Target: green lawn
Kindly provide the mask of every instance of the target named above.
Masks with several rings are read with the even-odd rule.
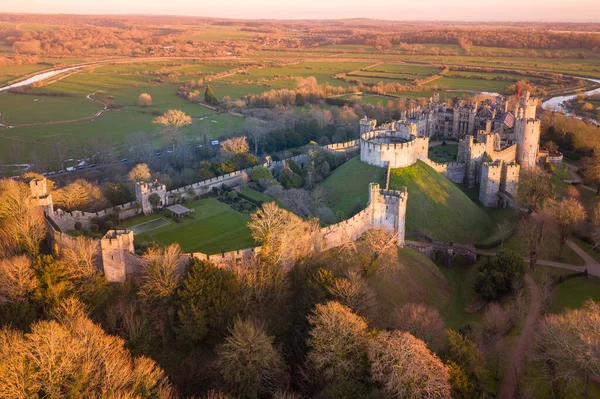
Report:
[[[439,308],[448,328],[459,329],[476,318],[477,314],[470,310],[475,295],[473,286],[477,272],[477,266],[467,264],[466,259],[462,256],[457,255],[454,260],[453,267],[439,265],[440,268],[448,280],[450,285],[450,294],[447,302],[438,305]]]
[[[413,166],[393,170],[390,179],[390,188],[398,190],[403,186],[408,187],[408,201],[406,223],[406,232],[421,232],[434,239],[464,243],[474,242],[489,234],[492,228],[492,221],[489,215],[456,186],[446,178],[420,161]]]
[[[586,277],[577,277],[569,279],[555,286],[555,290],[551,306],[551,311],[555,313],[559,313],[566,309],[570,309],[579,308],[586,300],[591,299],[595,301],[600,301],[600,278],[591,276]],[[534,274],[534,280],[539,283],[546,277],[556,278],[574,273],[568,270],[559,269],[547,266],[538,266]]]
[[[220,202],[212,197],[184,205],[189,208],[195,209],[194,219],[183,218],[181,223],[174,223],[145,232],[136,236],[136,243],[153,241],[160,245],[169,245],[173,243],[178,243],[184,252],[201,252],[209,254],[213,254],[251,247],[255,245],[247,224],[249,217],[232,209],[229,205]],[[132,219],[119,224],[120,228],[129,227],[164,217],[161,213]]]
[[[245,186],[240,189],[241,193],[251,198],[256,201],[269,202],[275,201],[274,200],[274,199],[268,196],[263,193],[253,189],[247,186]]]
[[[2,123],[11,125],[30,124],[49,122],[73,120],[91,116],[104,107],[101,104],[81,97],[61,97],[29,95],[2,93],[0,96],[0,111],[2,114]]]
[[[330,191],[330,198],[331,208],[335,213],[339,211],[344,212],[344,220],[348,217],[353,209],[360,203],[361,209],[365,207],[368,200],[368,189],[369,183],[374,182],[379,183],[383,187],[385,184],[385,169],[363,163],[359,157],[355,157],[333,171],[331,175],[321,184]]]
[[[52,68],[52,65],[48,64],[30,64],[28,65],[12,66],[4,67],[0,68],[0,84],[8,82],[20,77],[37,72]]]
[[[444,163],[456,161],[458,150],[458,145],[452,145],[439,145],[434,147],[430,147],[428,153],[428,158],[436,162],[440,163]]]

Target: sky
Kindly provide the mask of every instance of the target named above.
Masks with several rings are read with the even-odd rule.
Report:
[[[504,0],[498,1],[482,0],[377,0],[373,1],[357,0],[168,0],[0,0],[0,12],[55,13],[90,14],[140,14],[181,15],[254,19],[266,18],[277,19],[332,19],[360,17],[403,21],[408,20],[516,21],[578,21],[600,22],[600,0]]]

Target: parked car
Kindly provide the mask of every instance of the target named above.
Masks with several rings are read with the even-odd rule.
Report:
[[[122,163],[127,163],[128,161],[128,159],[126,158],[124,158],[119,161]]]
[[[77,169],[74,167],[67,167],[66,170],[68,172],[73,172]]]
[[[97,164],[93,163],[89,165],[88,168],[93,168],[97,166],[95,165]]]
[[[159,157],[163,154],[161,152],[157,152],[153,155],[156,157]]]
[[[218,146],[220,144],[219,140],[213,140],[212,142],[211,140],[211,145],[214,146]]]

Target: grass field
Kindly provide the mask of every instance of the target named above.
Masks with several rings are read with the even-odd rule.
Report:
[[[430,83],[430,84],[435,85],[442,89],[471,91],[494,92],[502,93],[512,82],[506,81],[498,81],[482,79],[472,79],[453,77],[443,77]]]
[[[268,196],[261,192],[255,190],[247,186],[245,186],[240,189],[240,193],[241,193],[255,200],[255,201],[270,202],[274,201],[274,199]]]
[[[489,215],[475,203],[462,191],[446,178],[419,160],[414,166],[398,169],[393,169],[390,178],[390,188],[397,190],[404,186],[408,187],[408,197],[406,227],[406,232],[421,232],[434,239],[464,243],[474,242],[489,234],[492,228],[492,221]]]
[[[250,217],[234,210],[228,205],[220,202],[212,197],[193,202],[184,206],[196,210],[193,214],[195,219],[183,218],[181,223],[173,223],[150,230],[136,236],[136,243],[153,241],[160,245],[169,245],[173,243],[178,243],[184,252],[201,252],[209,254],[213,254],[251,247],[255,245],[249,229],[246,224]],[[164,218],[159,214],[132,219],[119,224],[120,228],[136,226],[157,219]]]
[[[330,193],[330,197],[331,209],[335,212],[342,211],[346,219],[359,205],[361,209],[365,207],[368,200],[368,189],[369,183],[373,182],[385,184],[385,169],[363,163],[357,156],[349,161],[337,168],[332,173],[322,184]]]
[[[591,276],[586,277],[580,277],[572,278],[556,285],[551,307],[551,311],[555,313],[559,313],[567,309],[579,308],[586,300],[591,299],[595,301],[600,301],[600,278]],[[572,271],[559,269],[547,266],[538,266],[534,274],[534,280],[539,283],[545,277],[550,277],[555,279],[561,276],[565,276],[573,273]]]
[[[456,161],[456,157],[458,152],[458,145],[438,145],[440,146],[430,147],[428,153],[428,158],[435,162],[442,163],[451,162]]]
[[[0,96],[0,112],[2,112],[2,123],[11,125],[28,124],[72,120],[88,117],[93,115],[99,110],[103,108],[101,104],[87,99],[83,99],[79,97],[57,97],[1,93]]]
[[[0,85],[8,82],[20,77],[37,72],[52,68],[52,65],[48,64],[31,64],[29,65],[14,66],[4,67],[0,68]]]

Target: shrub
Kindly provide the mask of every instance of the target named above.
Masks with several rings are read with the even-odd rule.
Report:
[[[82,223],[78,221],[79,222],[75,222],[74,226],[75,230],[80,231],[82,228]]]
[[[114,229],[114,224],[113,222],[109,220],[110,221],[106,221],[103,226],[104,230],[108,231],[109,230]]]
[[[267,168],[263,166],[260,166],[256,167],[251,171],[250,176],[252,180],[257,182],[261,180],[261,179],[265,179],[269,180],[273,178],[271,171]]]
[[[96,225],[95,223],[90,225],[90,231],[94,233],[97,233],[99,231],[99,227],[97,223]]]

